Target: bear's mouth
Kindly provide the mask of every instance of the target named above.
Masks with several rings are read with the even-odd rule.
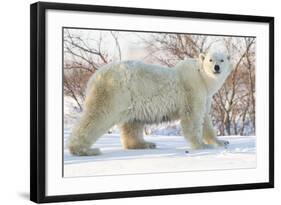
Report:
[[[218,71],[213,71],[214,74],[220,74],[222,72]]]

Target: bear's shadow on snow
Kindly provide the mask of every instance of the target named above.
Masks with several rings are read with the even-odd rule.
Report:
[[[216,155],[230,153],[254,153],[256,145],[255,137],[236,136],[234,137],[220,137],[220,139],[227,140],[231,142],[227,147],[223,147],[211,149],[197,150],[190,150],[190,148],[182,136],[147,136],[146,140],[153,142],[157,144],[157,149],[145,149],[127,150],[123,150],[120,142],[118,134],[108,134],[97,141],[94,147],[101,147],[102,154],[97,156],[74,156],[70,154],[65,145],[64,149],[64,164],[73,164],[104,161],[117,160],[149,159],[153,158],[155,159],[159,158],[172,157],[198,157],[208,155]],[[188,153],[185,152],[188,150]]]

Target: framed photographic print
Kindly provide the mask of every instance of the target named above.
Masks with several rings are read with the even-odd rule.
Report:
[[[251,189],[274,188],[274,17],[238,15],[104,6],[40,2],[31,5],[31,140],[30,197],[33,202],[49,202],[116,198]]]

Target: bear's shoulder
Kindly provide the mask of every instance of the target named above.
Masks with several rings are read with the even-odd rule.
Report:
[[[197,70],[199,68],[199,64],[198,59],[192,58],[187,58],[187,59],[180,61],[176,66],[176,67],[182,69],[186,69],[184,70],[188,69],[192,70],[193,69]]]
[[[178,63],[175,67],[175,68],[180,75],[188,76],[191,77],[191,76],[194,77],[201,74],[199,74],[200,65],[198,59],[188,58]]]

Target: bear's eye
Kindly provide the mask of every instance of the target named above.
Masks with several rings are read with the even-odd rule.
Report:
[[[220,59],[220,62],[224,62],[223,58],[221,61]]]
[[[212,62],[214,60],[210,59],[209,58],[209,62]]]

